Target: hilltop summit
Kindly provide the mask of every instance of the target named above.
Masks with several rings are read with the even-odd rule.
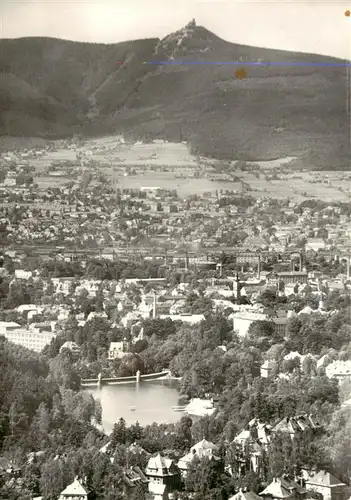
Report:
[[[179,30],[168,35],[159,41],[155,49],[155,55],[165,57],[170,60],[172,60],[177,57],[190,55],[194,56],[199,55],[203,52],[209,51],[214,44],[221,40],[220,39],[203,27],[196,25],[195,18],[185,26]]]

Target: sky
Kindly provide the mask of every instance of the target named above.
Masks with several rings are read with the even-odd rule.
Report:
[[[227,41],[256,46],[328,55],[351,60],[351,17],[345,17],[345,11],[351,8],[351,1],[296,0],[292,1],[282,0],[271,1],[267,0],[152,0],[63,0],[59,1],[45,0],[0,0],[0,38],[14,38],[28,36],[48,36],[79,41],[113,43],[140,38],[162,37],[182,27],[195,17],[197,25],[201,25]]]

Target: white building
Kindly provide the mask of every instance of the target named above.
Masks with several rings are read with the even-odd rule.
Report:
[[[234,329],[240,337],[245,337],[247,334],[250,326],[253,322],[258,321],[268,321],[267,315],[254,312],[246,311],[242,311],[237,313],[233,314],[232,319],[233,319]]]
[[[263,378],[269,378],[273,376],[274,375],[274,371],[276,367],[276,362],[273,360],[267,360],[261,365],[260,372],[260,376]]]
[[[71,341],[67,341],[61,346],[60,351],[61,352],[65,349],[67,349],[71,351],[73,355],[79,355],[80,353],[80,348],[75,342]]]
[[[108,355],[108,359],[111,360],[117,359],[121,359],[127,355],[129,354],[127,346],[127,343],[124,341],[120,342],[111,342],[110,345]]]
[[[18,279],[22,279],[27,280],[31,278],[32,276],[32,272],[30,271],[26,271],[22,269],[18,269],[14,271],[15,278]]]
[[[60,495],[58,500],[88,500],[89,496],[89,492],[85,486],[84,487],[83,482],[76,477],[74,481],[63,490]]]
[[[0,322],[0,335],[4,335],[7,340],[11,342],[26,348],[33,350],[37,352],[41,352],[46,345],[50,343],[52,339],[56,336],[56,333],[51,329],[47,331],[42,331],[34,326],[30,328],[24,328],[16,323],[12,322]]]
[[[346,498],[346,492],[347,488],[345,484],[343,483],[330,473],[324,471],[320,471],[314,476],[306,482],[306,489],[318,492],[322,494],[324,500],[342,500]]]
[[[236,494],[228,499],[229,500],[263,500],[258,495],[253,492],[247,491],[249,492],[243,492],[240,488],[240,491]]]
[[[218,447],[211,442],[204,439],[190,448],[190,452],[181,458],[178,463],[178,467],[183,475],[186,475],[187,471],[195,456],[200,459],[204,457],[208,457],[210,459],[217,459],[216,452],[218,452]]]
[[[325,370],[326,372],[326,376],[329,378],[337,378],[340,382],[340,380],[344,380],[346,378],[351,378],[351,360],[346,360],[348,361],[335,361],[327,366]]]

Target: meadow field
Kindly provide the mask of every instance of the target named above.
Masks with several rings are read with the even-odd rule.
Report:
[[[75,167],[67,167],[67,177],[48,177],[45,170],[53,162],[75,160],[77,153],[86,153],[88,157],[101,163],[101,169],[111,180],[115,186],[124,189],[128,188],[157,187],[168,189],[176,189],[180,196],[184,196],[212,191],[227,190],[241,192],[246,189],[244,183],[251,188],[250,194],[255,197],[290,198],[298,202],[311,198],[317,198],[329,201],[350,201],[351,176],[348,172],[328,171],[321,172],[309,171],[300,171],[293,168],[289,169],[289,163],[295,158],[283,158],[270,161],[254,162],[258,168],[255,173],[237,170],[234,175],[243,182],[210,179],[214,172],[212,168],[218,163],[218,159],[200,158],[191,155],[185,143],[122,144],[117,136],[91,139],[75,150],[66,148],[61,142],[57,142],[57,151],[50,151],[44,156],[33,160],[36,170],[35,182],[43,189],[56,185],[62,185],[70,180],[69,169]],[[277,179],[271,179],[273,173],[278,175]],[[194,178],[194,171],[198,176]]]

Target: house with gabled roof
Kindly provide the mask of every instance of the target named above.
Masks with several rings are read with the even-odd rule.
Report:
[[[284,433],[288,433],[294,439],[295,434],[303,432],[309,429],[316,430],[320,428],[319,423],[315,421],[311,415],[302,414],[297,416],[291,417],[286,417],[279,422],[272,430],[274,433],[279,432]]]
[[[232,496],[227,500],[260,500],[260,497],[255,493],[250,491],[244,492],[243,491],[241,488],[238,493],[237,493],[233,496]]]
[[[58,500],[90,500],[91,494],[84,484],[84,481],[75,476],[74,481],[63,490],[60,495]]]
[[[147,478],[140,468],[136,466],[134,466],[125,471],[123,475],[124,489],[126,495],[132,494],[136,486],[141,486],[147,490],[148,480]]]
[[[314,491],[322,494],[324,500],[343,500],[347,498],[349,493],[347,486],[338,479],[332,474],[325,471],[321,471],[305,482],[307,491]]]
[[[288,500],[294,500],[307,499],[307,491],[294,481],[289,479],[285,477],[283,478],[274,478],[272,482],[261,492],[260,491],[259,496],[265,499],[270,500],[279,500],[283,499]]]
[[[215,455],[218,451],[218,447],[212,443],[204,439],[191,447],[190,452],[181,458],[178,463],[178,467],[180,470],[183,476],[185,476],[190,465],[195,457],[200,458],[207,457],[212,460],[219,460],[219,457]]]
[[[271,439],[271,426],[265,423],[260,422],[260,419],[254,418],[248,423],[246,428],[234,438],[233,443],[240,444],[244,447],[251,442],[256,441],[263,445],[266,449]]]
[[[271,427],[265,423],[260,422],[258,419],[254,418],[248,424],[245,429],[240,432],[234,439],[232,443],[240,446],[242,451],[249,456],[249,465],[244,459],[242,463],[242,467],[248,467],[255,472],[258,472],[261,466],[263,454],[268,448],[271,438]]]
[[[149,481],[148,490],[154,497],[155,500],[167,500],[171,492],[180,489],[181,485],[181,476],[179,468],[176,465],[173,460],[162,456],[159,452],[156,456],[150,458],[147,465],[145,474]]]

